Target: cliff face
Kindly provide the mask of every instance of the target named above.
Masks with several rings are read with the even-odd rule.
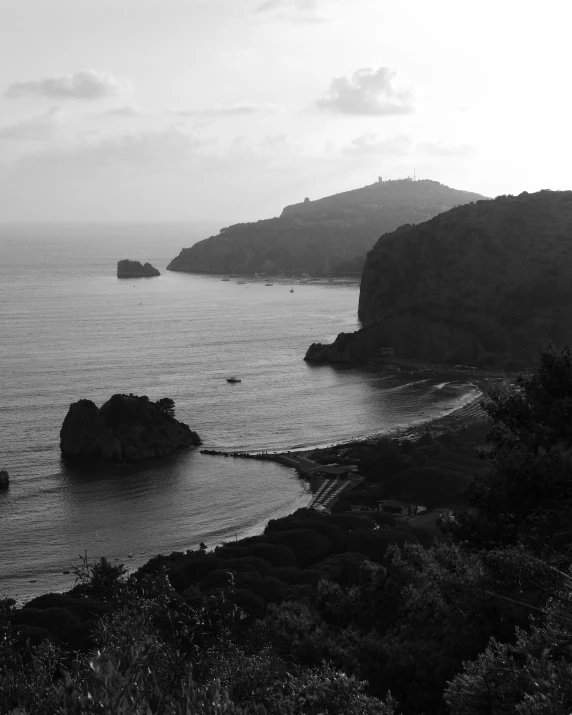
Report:
[[[198,435],[185,424],[178,421],[161,409],[147,398],[130,395],[115,395],[99,409],[94,403],[88,400],[81,400],[71,405],[63,423],[60,435],[60,446],[63,454],[96,460],[125,461],[133,462],[167,455],[182,448],[199,445],[201,441]]]
[[[160,274],[159,270],[155,268],[149,263],[142,264],[138,261],[133,261],[126,259],[118,261],[117,268],[117,278],[129,278],[150,277],[159,276]]]
[[[404,223],[418,223],[454,206],[483,198],[477,194],[455,190],[433,181],[398,180],[377,183],[362,188],[313,201],[308,200],[285,208],[280,217],[251,223],[238,224],[222,229],[219,235],[208,238],[181,252],[168,266],[168,270],[194,272],[223,273],[285,272],[290,274],[306,272],[316,275],[332,273],[360,273],[366,252],[372,247],[380,233],[393,230]]]
[[[541,191],[516,197],[503,197],[456,208],[416,226],[405,227],[381,237],[367,257],[363,272],[359,302],[359,316],[364,328],[350,336],[341,334],[332,346],[311,346],[307,359],[363,359],[379,355],[382,347],[392,347],[397,356],[440,362],[464,363],[519,369],[534,362],[549,340],[559,346],[572,340],[572,192]]]

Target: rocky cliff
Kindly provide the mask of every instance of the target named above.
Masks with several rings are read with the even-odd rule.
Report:
[[[117,268],[117,278],[134,278],[159,276],[160,272],[149,263],[141,264],[141,262],[125,259],[118,261]]]
[[[199,445],[201,441],[198,435],[185,424],[178,421],[155,403],[151,402],[146,396],[116,394],[99,409],[92,401],[83,399],[71,405],[63,423],[60,435],[61,454],[98,460],[125,461],[131,462],[164,456],[183,448]]]
[[[537,193],[501,197],[456,208],[415,226],[405,226],[381,237],[367,257],[362,276],[358,313],[364,329],[352,334],[340,334],[332,345],[314,344],[305,357],[310,360],[354,361],[380,356],[383,348],[393,348],[397,356],[439,362],[466,363],[483,367],[491,366],[518,369],[532,364],[549,341],[557,345],[572,344],[572,192],[541,191]]]
[[[220,234],[206,239],[183,251],[167,266],[167,270],[192,272],[229,273],[282,272],[292,274],[306,272],[315,275],[360,273],[366,253],[374,244],[380,233],[393,230],[404,223],[418,223],[454,206],[483,198],[478,194],[452,189],[434,181],[397,180],[377,183],[354,190],[312,201],[308,199],[301,203],[285,207],[280,217],[249,223],[237,224],[220,230]]]

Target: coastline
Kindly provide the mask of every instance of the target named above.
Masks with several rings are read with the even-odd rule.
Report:
[[[474,382],[477,390],[466,403],[455,408],[446,414],[416,423],[400,426],[387,431],[367,435],[357,438],[320,446],[311,446],[284,451],[262,452],[223,452],[211,450],[200,450],[202,452],[238,458],[254,459],[264,461],[273,461],[294,470],[304,485],[303,490],[290,505],[282,507],[276,512],[255,523],[245,524],[227,539],[217,539],[207,544],[209,551],[225,543],[251,536],[262,534],[270,520],[291,515],[300,508],[307,508],[313,504],[315,493],[327,479],[312,476],[300,468],[301,460],[310,461],[317,465],[325,458],[330,463],[344,463],[343,455],[336,454],[354,445],[375,445],[386,439],[413,440],[430,433],[433,437],[448,431],[458,431],[475,422],[486,420],[486,416],[480,405],[487,380],[476,378]],[[157,554],[128,560],[125,564],[131,573]],[[66,592],[74,584],[66,585],[49,592]],[[28,594],[18,600],[19,605],[37,596]],[[161,546],[157,544],[156,553],[162,553]],[[197,543],[202,539],[197,536]]]
[[[478,391],[465,403],[454,408],[445,414],[398,426],[382,432],[376,432],[344,440],[323,444],[298,447],[287,450],[224,450],[204,449],[200,451],[205,454],[238,458],[265,459],[278,462],[276,458],[297,455],[303,456],[309,452],[327,451],[337,448],[343,448],[358,444],[375,443],[387,438],[400,439],[415,439],[427,433],[436,436],[446,431],[458,431],[472,422],[486,420],[486,416],[480,405],[489,381],[475,379],[474,384]]]

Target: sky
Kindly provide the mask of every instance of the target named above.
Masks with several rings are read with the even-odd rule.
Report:
[[[285,205],[357,188],[377,181],[415,176],[491,196],[544,189],[572,189],[567,161],[572,156],[569,29],[572,21],[572,5],[564,0],[361,0],[0,0],[0,221],[220,221],[221,225],[278,216]]]

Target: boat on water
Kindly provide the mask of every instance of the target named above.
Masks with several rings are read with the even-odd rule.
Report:
[[[232,383],[240,383],[241,381],[241,379],[234,376],[226,378],[227,382]]]
[[[220,280],[225,281],[230,281],[230,278],[228,277],[224,277]]]
[[[246,281],[242,279],[237,281],[237,284],[241,285],[246,283]]]
[[[265,286],[273,286],[273,283],[271,282],[267,282],[266,281]]]

